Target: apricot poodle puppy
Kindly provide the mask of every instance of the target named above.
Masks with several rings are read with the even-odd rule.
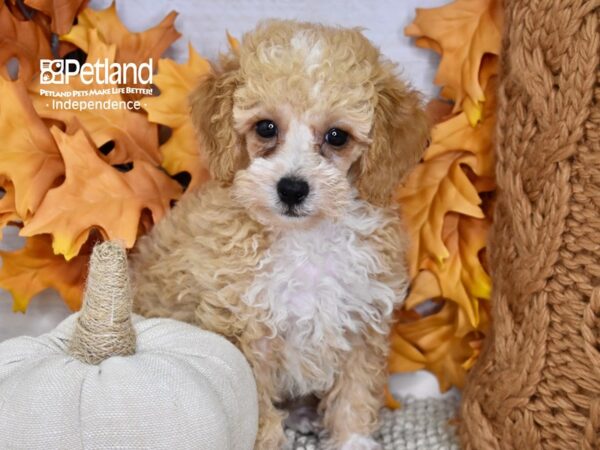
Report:
[[[186,193],[172,212],[141,240],[131,259],[136,287],[135,309],[146,316],[174,317],[222,334],[242,350],[253,369],[258,387],[260,416],[256,449],[274,450],[285,447],[284,420],[305,432],[318,423],[326,428],[329,449],[380,449],[370,434],[376,430],[386,379],[387,337],[394,309],[403,302],[408,282],[404,259],[406,243],[397,211],[391,206],[392,194],[403,176],[420,158],[428,136],[428,125],[417,94],[397,77],[394,66],[357,30],[288,21],[266,21],[244,36],[239,48],[221,59],[221,68],[203,79],[191,98],[192,117],[202,143],[201,150],[213,179],[198,190]],[[290,414],[287,407],[311,396],[317,402],[316,417],[304,406]]]

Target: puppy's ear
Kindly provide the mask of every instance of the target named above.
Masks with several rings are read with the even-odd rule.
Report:
[[[426,146],[429,135],[429,122],[425,113],[421,107],[419,95],[411,90],[394,75],[393,67],[388,67],[376,83],[377,101],[371,135],[372,143],[359,161],[357,186],[361,197],[371,203],[384,207],[390,203],[394,190],[402,179],[421,158]]]
[[[192,120],[202,145],[202,150],[210,173],[213,179],[228,183],[232,182],[236,171],[244,167],[247,163],[247,156],[241,145],[233,126],[233,94],[239,83],[238,66],[230,63],[221,74],[212,73],[204,77],[190,97]]]

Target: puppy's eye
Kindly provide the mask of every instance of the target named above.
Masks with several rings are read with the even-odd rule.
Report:
[[[348,137],[348,133],[340,129],[336,128],[331,128],[333,129],[328,130],[325,136],[325,141],[329,144],[335,147],[340,147],[347,143]]]
[[[262,120],[256,123],[256,132],[260,137],[268,139],[276,136],[278,131],[276,125],[273,121],[267,120]]]

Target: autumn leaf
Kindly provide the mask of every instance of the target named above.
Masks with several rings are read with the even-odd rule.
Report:
[[[495,158],[493,153],[492,142],[496,120],[496,87],[495,76],[491,76],[486,83],[486,100],[482,113],[482,120],[473,126],[466,114],[462,112],[448,118],[444,121],[437,124],[432,130],[431,143],[424,154],[424,160],[430,160],[444,153],[459,150],[469,152],[477,156],[477,172],[480,176],[493,177],[494,173]]]
[[[173,129],[171,135],[165,144],[160,147],[161,152],[163,157],[162,166],[171,176],[183,172],[189,172],[191,179],[188,188],[191,189],[201,184],[209,179],[210,175],[205,165],[201,162],[200,153],[200,148],[197,142],[195,129],[191,122],[187,121],[182,126]]]
[[[410,372],[423,369],[426,365],[426,359],[423,353],[416,348],[409,342],[396,332],[395,334],[392,334],[390,343],[392,352],[395,356],[390,360],[389,369],[392,373],[403,372]]]
[[[430,161],[434,160],[441,155],[451,153],[457,151],[465,151],[471,153],[475,156],[475,161],[471,160],[468,164],[479,176],[486,177],[492,177],[494,174],[494,162],[493,149],[491,144],[492,134],[495,123],[494,117],[476,125],[475,127],[471,126],[465,113],[460,113],[434,127],[431,136],[431,144],[427,149],[424,156],[425,165]]]
[[[158,63],[158,72],[154,77],[153,81],[160,91],[160,95],[155,97],[149,97],[145,99],[146,104],[145,108],[151,121],[163,124],[173,128],[179,127],[189,121],[188,97],[202,76],[212,71],[209,62],[200,56],[190,44],[189,49],[189,58],[186,64],[179,64],[169,59],[160,59]]]
[[[53,92],[57,95],[66,91],[104,90],[107,86],[94,81],[90,84],[85,84],[78,75],[72,78],[69,84],[62,85],[42,86],[39,82],[30,88],[31,97],[36,110],[42,118],[57,120],[66,124],[70,129],[75,116],[91,137],[97,148],[111,141],[115,144],[114,150],[109,153],[107,157],[108,162],[112,164],[119,164],[134,161],[147,161],[156,165],[160,164],[161,158],[158,148],[158,134],[156,125],[149,122],[144,115],[123,107],[105,109],[101,108],[94,108],[75,111],[52,106],[53,97],[40,95],[40,89]],[[114,61],[116,46],[108,45],[100,40],[96,31],[92,29],[89,33],[89,41],[92,45],[86,62],[93,63],[107,59],[109,64]],[[90,96],[72,97],[78,100],[84,100],[104,102],[118,102],[124,100],[121,96],[111,90],[110,93]]]
[[[453,103],[443,99],[434,98],[427,103],[425,107],[425,111],[429,119],[431,124],[435,125],[446,120],[452,116]]]
[[[443,297],[442,287],[460,301],[472,293],[466,291],[466,285],[472,280],[455,280],[457,286],[451,286],[451,277],[442,270],[437,275],[428,270],[421,270],[413,283],[421,286],[414,289],[406,304],[408,308],[435,298],[443,304],[441,312],[396,324],[391,335],[391,348],[389,366],[391,372],[406,372],[424,368],[432,372],[438,379],[442,392],[453,386],[463,387],[466,371],[472,366],[480,351],[483,334],[481,330],[488,330],[488,309],[478,304],[471,308],[447,298]],[[447,268],[458,267],[460,259],[450,257]],[[473,324],[473,311],[477,312],[477,323]],[[484,283],[490,278],[486,275],[482,277]],[[433,270],[438,269],[438,265],[433,265]],[[453,270],[445,270],[451,274]],[[460,296],[456,291],[461,292]]]
[[[442,56],[434,83],[443,86],[443,94],[455,101],[455,112],[461,107],[474,124],[481,115],[482,104],[485,100],[484,90],[480,82],[483,57],[489,54],[498,55],[500,50],[502,21],[501,6],[500,0],[457,0],[442,7],[427,9],[417,9],[415,21],[405,28],[405,34],[416,38],[416,45],[436,51]],[[469,103],[463,104],[468,99]]]
[[[441,96],[454,101],[453,113],[449,114],[449,105],[439,100],[432,101],[426,110],[435,124],[429,145],[423,159],[397,194],[411,240],[409,263],[412,280],[409,295],[399,315],[401,319],[393,328],[391,335],[390,371],[402,372],[424,368],[435,374],[443,391],[453,386],[462,387],[466,373],[478,356],[489,322],[489,299],[491,295],[491,281],[482,261],[491,220],[490,204],[494,201],[489,192],[495,190],[494,173],[493,132],[495,125],[495,94],[500,42],[501,5],[498,0],[457,0],[448,5],[428,10],[418,9],[415,21],[405,29],[405,34],[416,37],[416,45],[437,52],[442,56],[435,82],[442,86]]]
[[[437,278],[435,274],[428,270],[421,270],[412,281],[409,294],[405,301],[404,307],[409,310],[414,308],[416,306],[425,301],[442,297],[442,292]]]
[[[483,56],[482,64],[479,75],[479,84],[484,92],[485,102],[478,101],[474,101],[471,97],[467,96],[462,103],[462,109],[469,120],[470,125],[474,126],[486,117],[485,111],[494,112],[495,108],[495,99],[490,99],[490,92],[495,93],[495,78],[498,73],[499,57],[495,55],[488,54]],[[444,95],[443,89],[441,94]]]
[[[20,221],[20,217],[16,214],[14,187],[10,181],[6,179],[2,179],[0,182],[0,187],[4,193],[0,199],[0,241],[3,237],[3,228],[9,223],[15,221]]]
[[[446,391],[452,386],[462,387],[466,371],[465,365],[477,350],[470,343],[479,340],[480,334],[471,328],[468,333],[457,331],[458,325],[457,315],[461,312],[459,306],[451,302],[446,302],[440,311],[432,315],[414,321],[399,323],[395,326],[391,349],[390,364],[394,364],[407,354],[415,353],[423,355],[424,362],[423,366],[436,375],[440,384],[440,391]],[[395,372],[402,372],[413,371],[412,366],[408,365],[396,364]],[[394,346],[394,342],[399,340],[404,341],[407,348],[398,348]]]
[[[116,61],[124,63],[129,62],[139,63],[148,61],[151,57],[155,64],[166,49],[182,35],[175,30],[174,23],[177,13],[173,12],[169,13],[158,25],[143,32],[135,33],[130,32],[123,24],[119,18],[116,9],[116,4],[114,1],[109,8],[99,11],[88,8],[84,9],[78,17],[78,22],[68,34],[62,35],[61,39],[72,43],[89,54],[95,47],[95,42],[90,39],[90,30],[96,30],[101,40],[107,44],[113,44],[117,47]]]
[[[59,152],[49,131],[46,126],[36,113],[28,97],[26,89],[21,81],[9,81],[0,76],[0,134],[2,138],[2,148],[0,152],[0,173],[12,182],[14,190],[16,212],[22,218],[28,218],[37,208],[48,190],[64,172],[64,166]]]
[[[144,98],[145,109],[148,113],[148,119],[152,122],[165,125],[172,129],[172,136],[160,148],[163,158],[163,166],[169,174],[174,175],[183,171],[189,172],[191,176],[190,187],[194,187],[209,178],[208,172],[200,161],[199,146],[196,139],[195,130],[191,121],[188,97],[202,75],[208,74],[212,70],[208,61],[201,57],[190,44],[189,49],[189,58],[186,64],[179,64],[169,59],[161,59],[158,63],[158,71],[153,80],[161,94],[157,96]]]
[[[466,313],[471,326],[475,328],[479,325],[479,299],[489,299],[491,295],[491,279],[484,269],[479,258],[479,253],[486,245],[487,232],[491,224],[489,220],[469,217],[452,213],[445,218],[442,234],[443,241],[450,254],[449,258],[440,263],[429,261],[425,263],[425,268],[435,275],[438,281],[440,290],[440,296],[458,304],[462,311]],[[409,303],[407,307],[414,307],[415,303]]]
[[[397,400],[396,400],[392,394],[389,389],[389,386],[386,385],[384,392],[385,398],[386,406],[391,409],[397,409],[401,407],[401,403]]]
[[[13,298],[13,311],[25,312],[32,297],[49,287],[55,288],[59,293],[71,310],[78,310],[81,304],[81,297],[87,271],[87,262],[90,255],[80,255],[67,262],[62,256],[53,254],[50,238],[47,234],[28,238],[23,249],[11,252],[0,251],[2,258],[2,267],[0,271],[0,286],[10,292]]]
[[[8,70],[6,66],[9,60],[15,57],[18,61],[18,78],[25,83],[29,83],[37,72],[39,72],[39,58],[52,58],[52,54],[48,39],[42,29],[35,23],[31,21],[20,21],[11,14],[7,6],[4,2],[0,2],[0,75],[8,79],[10,78]]]
[[[477,164],[477,159],[475,155],[460,151],[445,153],[418,165],[397,193],[397,199],[401,205],[403,217],[408,229],[411,240],[409,251],[409,264],[411,276],[415,276],[417,272],[427,258],[433,258],[438,264],[449,257],[449,252],[442,240],[442,230],[445,216],[451,212],[455,212],[483,219],[484,215],[479,205],[482,203],[477,191],[464,171],[461,165],[468,165],[476,172],[480,169]]]
[[[444,217],[451,211],[482,219],[481,202],[478,192],[491,190],[494,186],[493,180],[495,163],[492,145],[492,139],[495,122],[495,83],[488,83],[488,100],[485,106],[485,120],[472,127],[465,113],[459,113],[434,126],[431,136],[431,143],[425,152],[424,159],[409,176],[404,185],[398,190],[397,198],[401,205],[411,238],[411,247],[409,251],[409,258],[412,277],[416,275],[417,271],[428,257],[439,263],[450,256],[441,239]],[[478,177],[475,181],[469,178],[463,167],[467,167]]]
[[[443,239],[451,254],[458,256],[455,262],[451,256],[442,266],[442,270],[448,270],[449,276],[443,278],[441,285],[443,297],[452,299],[460,304],[458,300],[461,296],[453,294],[453,289],[462,284],[467,295],[471,297],[475,313],[479,299],[490,300],[491,296],[491,279],[485,270],[480,259],[480,254],[487,244],[487,238],[491,223],[490,218],[478,219],[461,215],[451,214],[446,219],[443,231]],[[450,274],[458,273],[459,276],[453,284]],[[462,308],[468,311],[470,318],[474,315],[466,307]],[[476,327],[480,324],[475,320],[471,324]],[[455,264],[460,265],[460,269],[451,267]]]
[[[55,127],[50,130],[58,145],[65,163],[66,173],[63,184],[49,191],[33,218],[26,223],[20,233],[23,237],[49,233],[53,236],[52,246],[55,253],[64,255],[66,260],[70,260],[76,256],[87,239],[92,229],[97,229],[105,239],[118,239],[123,241],[128,248],[132,247],[136,239],[142,210],[150,210],[154,224],[169,210],[171,201],[181,196],[181,190],[178,184],[161,171],[145,161],[136,161],[130,171],[123,173],[103,161],[88,140],[82,129],[71,135],[67,135]]]
[[[240,44],[238,40],[232,35],[228,32],[227,31],[226,35],[230,49],[236,56],[239,56],[240,48]]]
[[[71,28],[75,20],[75,16],[81,12],[87,4],[87,0],[24,0],[25,5],[35,10],[40,11],[50,18],[51,22],[51,31],[60,35],[67,33]]]

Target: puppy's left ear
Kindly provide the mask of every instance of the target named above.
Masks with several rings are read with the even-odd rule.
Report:
[[[429,136],[429,122],[425,113],[420,104],[420,97],[395,76],[393,69],[390,64],[376,83],[377,101],[371,135],[372,144],[359,161],[357,185],[360,197],[376,205],[385,206],[391,202],[393,192],[405,175],[419,162],[426,147]]]
[[[199,84],[190,96],[191,114],[192,120],[201,143],[204,158],[212,178],[225,183],[231,183],[237,170],[242,169],[247,162],[247,155],[240,143],[233,125],[233,113],[234,93],[239,84],[239,64],[235,58],[222,59],[222,70],[218,73],[211,72],[199,80]]]

